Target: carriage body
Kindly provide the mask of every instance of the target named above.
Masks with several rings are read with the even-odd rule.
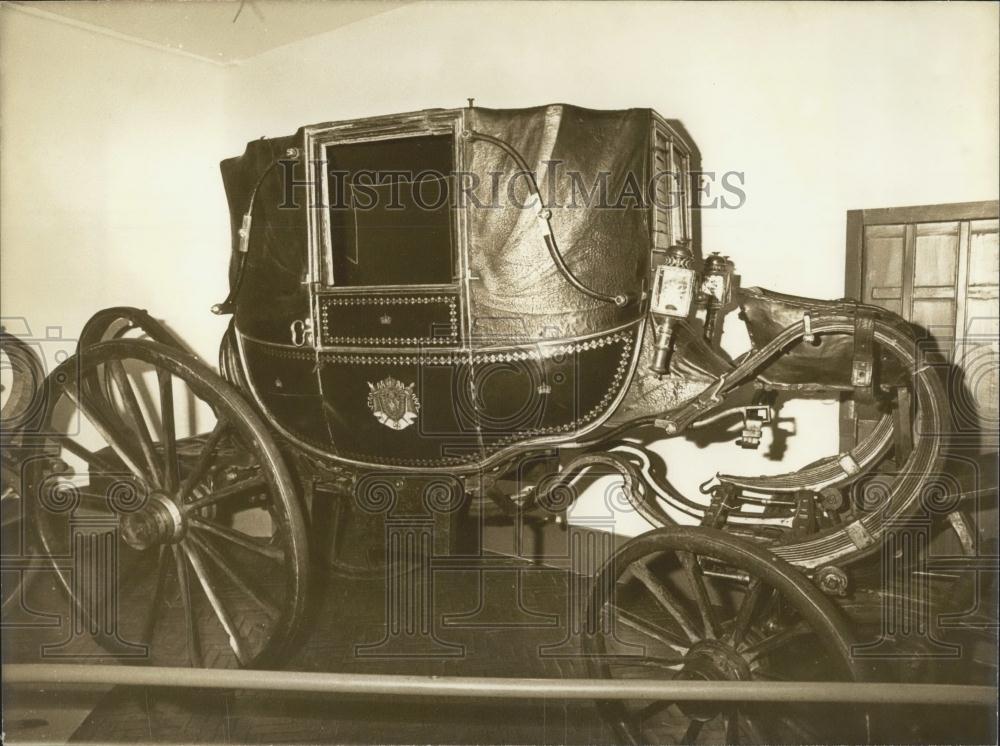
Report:
[[[234,264],[242,263],[239,234],[251,201],[253,214],[245,261],[233,307],[242,383],[286,439],[315,455],[360,467],[423,471],[472,471],[526,449],[581,438],[602,424],[620,404],[636,370],[647,317],[650,259],[653,249],[693,240],[688,179],[698,153],[682,130],[648,109],[598,111],[557,105],[518,110],[436,110],[305,127],[291,137],[251,142],[243,156],[222,162],[234,233]],[[578,282],[624,304],[590,297],[573,286],[546,249],[541,209],[549,210],[561,256]],[[542,199],[535,199],[517,161],[488,138],[509,144],[537,176]],[[673,186],[660,178],[661,199],[647,199],[653,174],[677,174]]]
[[[234,234],[229,297],[221,309],[234,314],[219,366],[295,451],[313,457],[307,469],[347,476],[335,490],[360,506],[372,475],[391,474],[399,505],[427,507],[426,493],[442,485],[460,503],[469,494],[529,493],[533,504],[581,471],[607,471],[625,477],[632,506],[653,525],[719,522],[772,546],[779,556],[811,569],[862,557],[875,549],[887,519],[917,507],[923,485],[940,457],[941,392],[928,374],[913,378],[915,345],[912,329],[894,314],[848,301],[821,301],[728,284],[715,299],[710,258],[702,258],[692,192],[700,154],[682,126],[648,109],[600,111],[559,104],[526,109],[433,110],[307,126],[290,137],[253,141],[242,156],[221,163]],[[781,476],[749,477],[719,473],[708,504],[679,495],[646,447],[618,440],[647,428],[644,439],[679,435],[726,406],[744,416],[743,447],[759,445],[761,424],[745,421],[774,408],[755,405],[779,395],[855,400],[885,412],[877,428],[837,454]],[[721,321],[708,321],[739,306],[753,348],[735,361],[720,348]],[[857,490],[886,458],[895,464],[883,510],[859,511]],[[683,259],[677,314],[664,316],[662,271],[678,248]],[[377,545],[382,525],[362,508],[348,529],[358,546]],[[670,365],[658,368],[659,334],[670,328]],[[820,505],[824,488],[838,493],[832,515]],[[906,429],[905,447],[892,451],[893,427]]]

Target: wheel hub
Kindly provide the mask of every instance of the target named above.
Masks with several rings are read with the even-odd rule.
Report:
[[[752,678],[748,662],[733,648],[717,640],[702,640],[691,647],[686,657],[687,659],[677,678],[683,680],[725,681],[730,680],[748,680]],[[703,721],[711,720],[723,711],[725,704],[711,701],[699,701],[697,702],[681,702],[678,706],[688,718]]]
[[[166,494],[154,493],[149,498],[146,504],[139,510],[124,517],[121,524],[122,537],[129,546],[141,551],[157,545],[179,541],[184,533],[185,525],[183,516],[174,502]]]

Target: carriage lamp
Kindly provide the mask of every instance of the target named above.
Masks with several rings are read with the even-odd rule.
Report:
[[[732,264],[727,257],[721,255],[717,252],[713,252],[710,256],[706,258],[704,263],[699,290],[700,302],[705,305],[706,311],[704,330],[704,338],[706,342],[713,343],[721,332],[719,327],[725,309],[731,301],[732,289]]]
[[[687,317],[691,310],[695,293],[696,272],[693,267],[693,255],[687,247],[680,245],[675,245],[666,250],[664,260],[655,268],[650,309],[656,324],[656,336],[654,344],[654,355],[650,370],[657,375],[664,375],[668,372],[673,339],[677,322]]]

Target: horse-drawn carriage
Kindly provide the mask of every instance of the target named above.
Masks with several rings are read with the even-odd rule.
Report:
[[[76,354],[49,374],[31,406],[4,421],[18,448],[18,472],[43,553],[58,559],[79,555],[88,536],[91,560],[121,567],[114,591],[65,560],[54,566],[87,620],[114,603],[124,626],[94,630],[107,647],[159,663],[229,667],[277,662],[305,618],[310,566],[320,563],[351,574],[403,572],[415,554],[392,553],[381,527],[392,511],[430,516],[438,535],[424,552],[445,552],[460,539],[468,505],[481,501],[518,517],[566,509],[587,473],[616,475],[626,502],[656,529],[629,542],[597,574],[589,600],[585,646],[599,677],[647,675],[711,681],[789,678],[861,677],[848,627],[832,599],[846,590],[846,567],[877,551],[890,523],[923,507],[940,466],[947,403],[940,380],[920,358],[910,326],[889,312],[850,301],[821,301],[741,287],[726,257],[701,255],[693,182],[700,155],[681,126],[647,109],[597,111],[558,105],[518,110],[436,110],[304,127],[292,136],[255,141],[221,167],[234,228],[229,297],[212,310],[233,316],[221,346],[218,373],[188,353],[170,332],[142,310],[112,307],[95,315],[82,332]],[[739,423],[738,445],[757,448],[780,399],[824,397],[873,414],[838,453],[778,475],[707,474],[702,495],[681,494],[650,442],[704,431],[716,423]],[[686,708],[691,737],[722,711],[728,738],[748,728],[759,741],[778,740],[766,708],[742,716],[703,703]],[[733,360],[721,347],[722,318],[738,306],[752,349]],[[624,739],[641,740],[637,717],[623,703],[602,705]],[[824,737],[845,739],[863,733],[864,723],[848,715]]]

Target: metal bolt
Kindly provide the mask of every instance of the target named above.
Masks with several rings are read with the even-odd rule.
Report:
[[[816,581],[821,590],[828,595],[843,597],[847,595],[848,585],[848,578],[845,572],[839,568],[834,566],[827,566],[819,570],[816,576]]]
[[[826,487],[820,491],[819,495],[821,507],[825,510],[830,511],[837,511],[843,506],[844,502],[843,497],[838,489],[831,487]]]
[[[677,433],[677,425],[672,420],[658,419],[654,422],[655,426],[662,428],[666,434],[671,435]]]

